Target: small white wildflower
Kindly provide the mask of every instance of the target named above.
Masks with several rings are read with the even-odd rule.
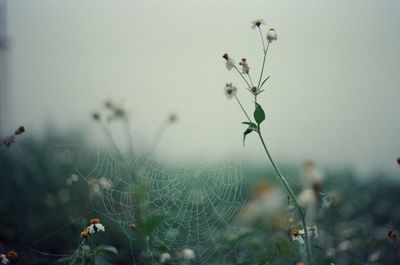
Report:
[[[291,238],[293,241],[297,241],[301,244],[304,244],[305,243],[304,240],[301,235],[300,230],[296,229],[291,229]]]
[[[162,253],[160,256],[160,263],[163,264],[167,263],[171,258],[171,255],[168,253]]]
[[[264,19],[257,19],[251,22],[252,25],[251,26],[252,29],[257,29],[255,28],[262,26],[260,25],[265,24],[264,21]]]
[[[89,234],[93,234],[99,231],[101,231],[105,232],[105,227],[100,223],[100,219],[96,218],[90,220],[91,225],[87,227],[89,230]]]
[[[194,250],[187,248],[186,248],[182,250],[182,254],[184,259],[188,261],[194,259],[196,256]]]
[[[266,37],[268,41],[268,42],[272,42],[274,39],[276,42],[277,38],[277,34],[275,30],[276,29],[270,28],[268,32],[267,33]]]
[[[1,264],[9,264],[10,261],[5,254],[1,254],[0,257]]]
[[[311,238],[315,239],[318,238],[318,229],[316,225],[314,225],[310,227],[307,227],[308,237]],[[305,233],[304,229],[300,229],[302,230],[299,230],[299,234],[304,235]]]
[[[225,65],[228,70],[230,70],[235,67],[235,62],[233,58],[231,57],[226,53],[223,56],[223,57],[226,61]]]
[[[226,94],[228,98],[231,98],[235,96],[237,91],[237,88],[236,87],[231,84],[233,83],[227,83],[224,89]]]

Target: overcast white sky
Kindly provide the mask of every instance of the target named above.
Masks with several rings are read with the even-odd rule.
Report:
[[[226,70],[221,55],[226,52],[238,59],[246,57],[256,80],[262,59],[261,45],[258,32],[250,28],[250,20],[264,18],[268,27],[275,27],[278,33],[278,41],[271,45],[267,63],[268,89],[259,99],[268,116],[262,128],[272,153],[280,160],[297,162],[312,159],[329,166],[350,165],[362,170],[381,169],[393,172],[400,170],[394,161],[400,154],[400,29],[399,25],[400,1],[357,0],[351,1],[306,1],[172,0],[121,1],[103,0],[89,1],[17,0],[8,2],[8,33],[11,45],[9,52],[8,126],[12,129],[22,123],[33,133],[39,133],[47,121],[52,121],[62,128],[81,127],[94,135],[100,135],[90,117],[91,111],[99,109],[105,98],[124,99],[131,105],[134,141],[137,148],[144,149],[159,125],[171,110],[179,114],[179,122],[166,133],[158,153],[175,160],[204,158],[212,160],[235,156],[261,160],[265,158],[258,140],[253,134],[248,137],[246,148],[242,147],[243,116],[235,102],[224,97],[223,89],[225,82],[234,82],[240,89],[239,96],[248,108],[252,106],[251,97],[247,94],[241,81],[234,73]]]

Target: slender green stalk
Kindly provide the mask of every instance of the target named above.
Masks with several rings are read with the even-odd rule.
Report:
[[[258,134],[264,149],[270,161],[280,180],[283,184],[298,211],[301,218],[304,229],[305,237],[305,241],[307,253],[307,256],[308,264],[311,265],[311,250],[309,242],[307,225],[306,224],[305,217],[305,213],[302,207],[300,206],[294,193],[290,186],[285,177],[281,172],[275,163],[266,145],[261,133],[260,129],[259,128],[257,132]]]
[[[249,73],[246,75],[248,75],[250,82],[251,86],[254,87],[254,85],[251,77]]]
[[[251,89],[252,87],[244,76],[236,66],[234,66],[235,69],[239,74],[245,82],[246,83],[248,87],[247,90],[249,90],[251,93]]]
[[[262,34],[260,26],[258,26],[258,28],[262,42],[264,54],[265,53],[265,49],[266,51],[265,46],[264,39]]]
[[[249,122],[253,122],[252,121],[244,108],[236,95],[236,93],[234,96],[242,110],[245,115],[249,121]]]
[[[265,66],[266,58],[268,50],[270,43],[269,41],[266,48],[266,49],[263,50],[264,52],[262,67],[261,69],[259,81],[257,87],[259,90],[260,88],[261,83],[264,70]],[[264,43],[263,44],[264,46]]]

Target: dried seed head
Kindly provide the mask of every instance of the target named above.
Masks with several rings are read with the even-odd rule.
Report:
[[[226,60],[230,59],[229,58],[228,54],[226,53],[221,57],[224,58]]]
[[[20,135],[24,133],[25,131],[25,130],[24,126],[20,126],[15,132],[15,135]]]
[[[267,31],[267,35],[266,37],[268,42],[272,42],[274,39],[276,42],[277,38],[277,34],[275,30],[276,29],[270,28],[268,32]]]
[[[171,123],[173,123],[177,121],[178,117],[176,113],[171,113],[168,118],[168,121]]]
[[[104,106],[107,108],[113,108],[114,106],[113,102],[111,100],[107,100],[104,102]]]
[[[16,251],[12,250],[7,253],[7,258],[11,259],[12,260],[16,260],[18,257],[18,253]]]
[[[242,58],[240,62],[239,61],[239,65],[243,66],[242,67],[242,73],[245,74],[249,74],[249,69],[250,69],[247,63],[245,58]]]
[[[99,113],[97,112],[96,112],[92,114],[92,118],[96,121],[100,121],[101,119],[101,117]]]
[[[388,237],[393,240],[396,240],[398,238],[398,234],[397,231],[393,230],[390,230],[388,233]]]
[[[6,145],[4,146],[8,147],[15,143],[15,137],[16,136],[12,135],[7,137],[3,140],[3,145]]]
[[[255,93],[257,92],[257,87],[252,87],[251,90],[254,94]]]

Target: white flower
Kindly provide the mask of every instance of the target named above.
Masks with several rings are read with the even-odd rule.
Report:
[[[160,256],[160,263],[163,264],[167,263],[171,258],[170,254],[168,253],[162,253]]]
[[[188,261],[194,259],[196,257],[194,251],[192,249],[186,248],[182,250],[183,258]]]
[[[253,28],[251,29],[256,29],[254,28],[259,27],[263,24],[265,24],[264,21],[264,19],[257,19],[251,22],[252,23],[251,27]]]
[[[101,231],[105,232],[105,228],[102,224],[98,223],[99,224],[92,224],[88,227],[90,235],[91,234],[93,234],[99,231]]]
[[[99,231],[101,231],[105,232],[105,227],[100,223],[100,219],[96,218],[94,218],[90,220],[91,225],[87,227],[89,231],[89,234],[93,234]]]
[[[10,261],[5,254],[1,254],[0,257],[1,264],[9,264]]]
[[[296,229],[292,229],[291,232],[292,239],[293,241],[297,241],[301,244],[304,244],[305,243],[304,240],[301,235],[300,230]]]
[[[268,42],[272,42],[273,40],[277,40],[277,34],[275,30],[276,29],[270,28],[268,32],[267,33],[266,37],[268,41]]]
[[[230,70],[235,67],[235,62],[233,58],[231,57],[226,53],[223,56],[223,57],[226,61],[226,63],[225,64],[227,69]]]
[[[307,227],[308,237],[311,238],[315,239],[318,238],[318,229],[316,225],[314,225],[310,227]],[[299,234],[304,235],[305,233],[304,229],[300,229],[302,230],[299,230]]]
[[[263,181],[253,186],[252,193],[253,199],[248,201],[243,209],[240,216],[242,221],[247,222],[252,222],[256,220],[263,220],[271,219],[285,206],[285,202],[283,193],[274,185]]]
[[[228,98],[230,98],[234,97],[237,91],[237,88],[236,87],[231,84],[233,83],[227,83],[224,89],[226,94]]]

